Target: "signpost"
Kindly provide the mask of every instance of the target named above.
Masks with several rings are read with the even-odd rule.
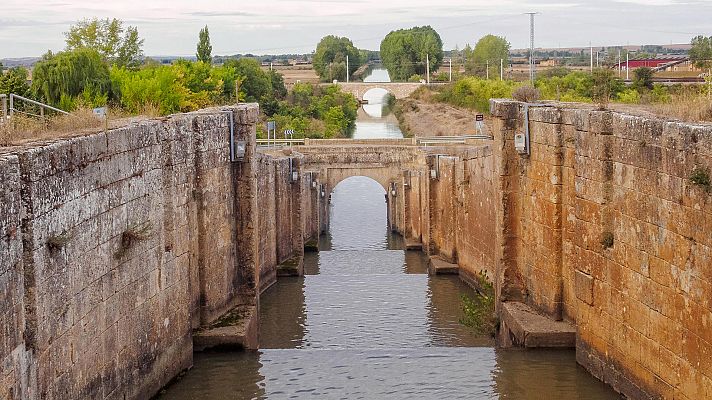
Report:
[[[94,115],[100,118],[103,118],[105,123],[105,132],[109,131],[108,130],[108,109],[105,105],[105,107],[99,107],[95,108],[92,110]]]
[[[290,129],[286,129],[285,131],[284,129],[284,137],[286,140],[288,135],[290,139],[292,139],[294,134],[294,130]],[[290,149],[292,147],[292,143],[290,140],[289,145]]]
[[[484,135],[484,115],[482,114],[477,114],[475,120],[475,127],[478,135]]]
[[[267,131],[268,137],[267,136],[268,143],[268,147],[271,133],[273,136],[275,146],[276,144],[276,121],[268,121],[267,124]]]

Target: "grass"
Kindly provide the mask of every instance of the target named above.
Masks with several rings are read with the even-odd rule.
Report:
[[[4,123],[0,122],[0,147],[6,146],[17,145],[33,141],[80,136],[103,131],[105,127],[105,121],[93,114],[92,109],[86,108],[81,108],[67,115],[54,115],[41,118],[19,114],[15,114],[10,122]],[[132,116],[120,109],[111,108],[109,112],[109,119],[110,129],[125,125],[130,120],[136,120],[159,115],[158,110],[147,106],[141,116]]]
[[[47,241],[47,245],[51,251],[56,251],[60,250],[65,247],[67,243],[72,239],[72,235],[66,232],[62,234],[50,237]]]
[[[601,242],[603,249],[608,249],[613,247],[614,243],[614,235],[611,231],[607,231],[602,233]]]
[[[477,282],[479,287],[474,298],[462,293],[461,297],[463,316],[460,320],[460,323],[473,329],[476,334],[494,336],[497,328],[497,319],[495,311],[495,302],[494,289],[484,273],[480,272],[477,277]]]
[[[20,144],[27,141],[34,140],[51,139],[59,137],[65,137],[83,133],[88,130],[93,131],[101,130],[104,124],[102,120],[93,115],[92,110],[88,109],[80,109],[68,115],[58,115],[45,118],[34,117],[21,114],[15,114],[10,122],[0,124],[0,146],[6,146],[16,144]]]
[[[694,184],[703,188],[706,192],[710,192],[712,189],[712,181],[707,170],[700,167],[696,167],[693,171],[689,179]]]
[[[114,255],[115,259],[121,259],[134,244],[147,240],[153,235],[153,228],[151,222],[146,222],[146,223],[135,225],[128,228],[122,233],[120,247]]]
[[[657,114],[686,121],[698,122],[702,121],[707,122],[712,122],[712,101],[703,95],[681,95],[679,96],[674,96],[670,102],[662,104],[656,104],[652,106],[652,111]]]

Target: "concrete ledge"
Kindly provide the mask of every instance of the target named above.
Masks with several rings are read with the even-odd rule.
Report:
[[[418,241],[409,239],[406,239],[405,244],[406,251],[407,250],[422,250],[422,243]]]
[[[295,257],[288,260],[277,266],[276,271],[277,277],[293,277],[300,276],[304,275],[304,266],[302,257]]]
[[[538,313],[526,304],[518,302],[501,303],[500,318],[499,344],[503,347],[550,348],[575,348],[576,328],[567,321],[556,321]]]
[[[259,347],[258,338],[258,316],[255,306],[238,306],[226,314],[208,327],[199,329],[193,336],[193,349],[198,352],[217,347],[248,349],[256,349]]]
[[[429,266],[429,275],[443,275],[447,274],[450,275],[455,275],[459,274],[459,265],[450,263],[436,256],[432,256],[434,257],[430,257]]]
[[[307,252],[318,252],[319,250],[319,244],[318,239],[312,239],[310,240],[305,242],[304,245],[304,251]]]

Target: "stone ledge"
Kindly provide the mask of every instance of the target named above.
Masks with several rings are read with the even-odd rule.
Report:
[[[418,241],[409,239],[406,239],[405,244],[406,251],[407,250],[422,250],[422,243]]]
[[[313,239],[306,241],[304,244],[304,251],[307,252],[319,252],[319,244],[318,239]]]
[[[303,258],[300,256],[294,257],[280,264],[276,268],[276,277],[296,277],[304,275],[304,269]]]
[[[500,326],[499,339],[501,347],[511,347],[516,346],[530,348],[575,348],[576,330],[571,323],[564,321],[556,321],[535,311],[528,305],[518,302],[507,302],[501,304],[500,315]]]
[[[194,333],[193,338],[193,347],[194,351],[199,352],[212,348],[218,347],[248,349],[258,349],[258,318],[256,306],[238,306],[230,311],[208,327],[202,328]]]
[[[450,263],[442,259],[437,256],[432,256],[434,257],[430,257],[429,266],[429,275],[459,275],[459,265]]]

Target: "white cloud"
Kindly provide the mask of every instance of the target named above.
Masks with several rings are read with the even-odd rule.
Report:
[[[447,48],[474,42],[479,36],[490,33],[507,36],[515,47],[525,46],[528,35],[528,18],[522,14],[529,11],[543,12],[537,18],[537,43],[542,46],[581,45],[593,40],[606,44],[629,42],[662,43],[690,41],[688,33],[710,34],[705,15],[712,15],[710,1],[690,0],[683,6],[676,0],[578,0],[570,2],[563,0],[536,1],[532,0],[442,0],[437,2],[418,0],[264,0],[252,2],[223,0],[126,0],[109,2],[58,0],[4,0],[0,17],[0,58],[40,55],[48,49],[59,50],[63,47],[63,33],[73,21],[85,18],[118,18],[138,27],[145,40],[146,54],[193,54],[199,28],[209,24],[215,53],[310,51],[324,34],[348,35],[361,47],[377,48],[381,38],[392,29],[428,24],[439,30]]]

